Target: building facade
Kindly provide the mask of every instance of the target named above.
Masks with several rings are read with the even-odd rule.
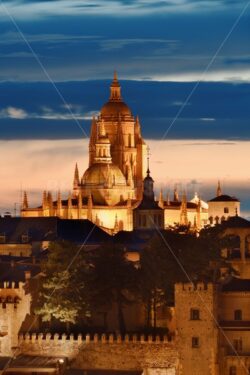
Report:
[[[139,118],[134,116],[129,108],[122,98],[121,93],[121,88],[115,72],[110,88],[110,96],[108,102],[102,107],[98,116],[92,119],[91,131],[89,143],[89,164],[84,173],[80,173],[76,163],[72,190],[66,199],[58,192],[56,198],[51,192],[43,191],[41,206],[34,208],[29,206],[27,193],[24,194],[21,213],[21,217],[45,217],[56,216],[63,219],[88,219],[111,234],[124,230],[129,231],[133,230],[134,226],[133,210],[142,202],[143,194],[143,181],[147,174],[147,146],[142,136]],[[222,194],[220,186],[218,186],[216,198],[210,200],[208,204],[200,199],[197,194],[189,202],[184,191],[180,198],[176,188],[171,200],[168,194],[164,197],[161,190],[158,200],[155,199],[157,205],[164,211],[164,228],[179,225],[190,226],[198,230],[207,225],[213,225],[235,215],[236,211],[240,215],[240,202],[235,198]],[[162,228],[162,222],[159,223]]]

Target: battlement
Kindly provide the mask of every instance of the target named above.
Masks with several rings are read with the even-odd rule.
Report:
[[[94,334],[92,335],[88,334],[84,335],[80,334],[76,336],[72,334],[69,335],[65,334],[60,335],[58,334],[45,333],[47,334],[39,333],[40,334],[34,333],[27,333],[19,335],[19,344],[33,344],[52,343],[56,345],[60,344],[69,343],[80,345],[93,343],[96,344],[100,343],[103,344],[121,344],[125,343],[127,344],[132,343],[134,344],[139,343],[158,344],[163,343],[168,344],[174,342],[171,338],[166,335],[165,336],[140,335],[135,334],[131,335],[127,334],[123,336],[119,334]]]
[[[207,293],[213,292],[214,288],[214,285],[211,283],[198,282],[196,283],[179,283],[175,284],[175,292],[180,292],[178,293],[187,292],[209,292]]]
[[[12,289],[16,291],[19,290],[19,291],[23,291],[24,283],[22,282],[7,281],[3,281],[5,282],[0,283],[0,293],[2,289]]]

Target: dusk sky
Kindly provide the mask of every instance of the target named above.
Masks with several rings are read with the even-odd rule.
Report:
[[[0,213],[13,209],[14,202],[20,202],[20,189],[27,190],[31,204],[39,203],[43,189],[56,191],[59,187],[66,195],[71,188],[75,162],[78,161],[81,174],[87,168],[88,137],[91,116],[98,112],[109,96],[109,86],[114,70],[118,71],[124,100],[130,107],[134,115],[139,115],[143,134],[151,149],[151,168],[157,192],[161,186],[166,193],[177,183],[182,188],[186,188],[190,198],[196,189],[205,200],[214,197],[217,179],[221,180],[224,192],[241,198],[243,215],[250,217],[250,42],[250,2],[245,0],[70,0],[41,1],[26,0],[0,1],[0,102],[1,186]]]

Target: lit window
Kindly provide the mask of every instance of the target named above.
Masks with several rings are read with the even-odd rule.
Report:
[[[192,348],[198,348],[199,346],[199,338],[197,337],[192,337]]]
[[[234,320],[242,320],[242,310],[235,310],[234,313]]]
[[[200,311],[197,309],[191,309],[190,312],[190,319],[193,320],[199,320],[200,318]]]

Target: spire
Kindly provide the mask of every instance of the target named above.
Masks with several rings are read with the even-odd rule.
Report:
[[[170,204],[169,192],[167,192],[166,201],[168,207]]]
[[[181,209],[180,216],[180,224],[183,225],[187,226],[188,224],[187,207],[187,200],[186,193],[184,190],[182,197]]]
[[[148,145],[147,150],[147,177],[150,177],[149,160],[150,154],[150,149]]]
[[[114,73],[113,81],[110,87],[110,101],[120,101],[122,100],[121,95],[121,90],[120,85],[118,81],[117,73],[115,70]]]
[[[79,172],[77,162],[75,166],[74,178],[73,187],[76,188],[79,186],[80,182],[79,176]]]
[[[217,190],[217,197],[221,196],[222,195],[221,184],[220,186],[220,181],[218,181]]]
[[[47,195],[47,203],[49,207],[50,208],[51,208],[53,204],[53,200],[51,192],[48,192]]]
[[[162,188],[160,191],[159,198],[159,202],[158,203],[159,207],[164,208],[164,202]]]
[[[114,234],[115,233],[119,232],[119,224],[117,214],[115,216],[114,230]]]
[[[173,199],[176,203],[177,202],[179,201],[179,197],[177,189],[177,187],[176,185],[174,189],[174,194]]]
[[[61,193],[59,189],[57,196],[57,208],[59,211],[62,207]]]
[[[27,193],[28,192],[24,191],[23,200],[22,206],[22,210],[24,210],[28,209],[28,202]]]
[[[48,192],[47,197],[47,203],[49,210],[49,215],[52,216],[53,214],[53,198],[51,192]]]
[[[42,206],[43,210],[47,208],[47,203],[48,205],[47,198],[47,193],[45,190],[43,193]]]

